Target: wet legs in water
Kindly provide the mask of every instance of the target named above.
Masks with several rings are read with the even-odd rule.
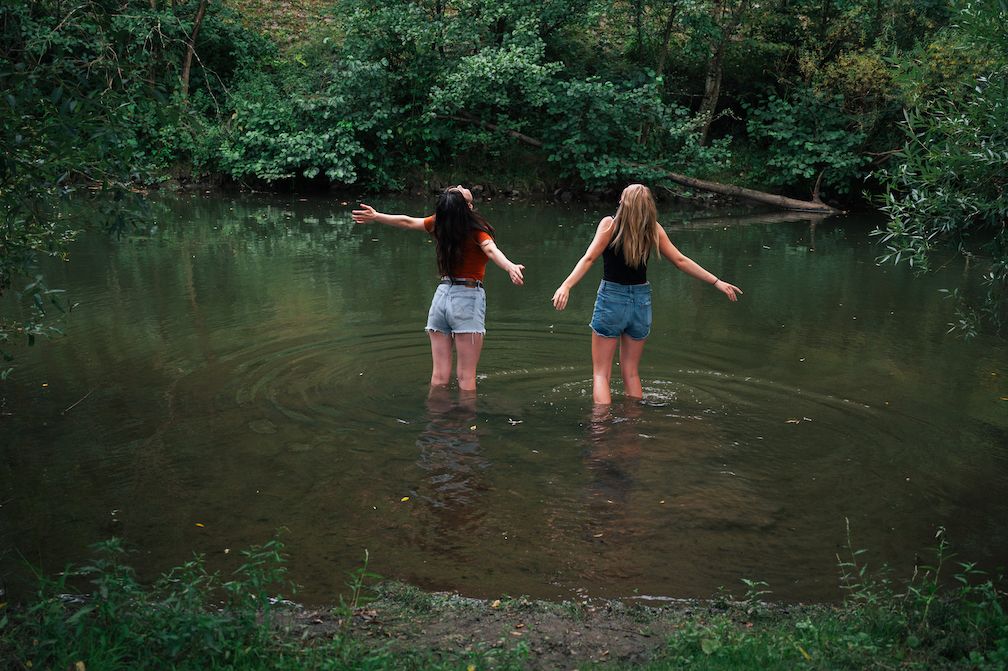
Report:
[[[619,338],[608,338],[592,333],[593,389],[593,403],[606,405],[611,403],[610,382],[612,363],[617,347],[619,347],[621,372],[624,384],[624,393],[626,397],[638,400],[642,398],[642,387],[639,375],[639,364],[646,340],[636,340],[624,334]]]
[[[435,331],[428,331],[431,343],[432,359],[432,367],[431,386],[444,386],[450,383],[451,378],[453,345],[456,355],[456,376],[458,381],[460,392],[476,392],[476,370],[482,350],[484,335],[476,333],[460,333],[453,336]]]

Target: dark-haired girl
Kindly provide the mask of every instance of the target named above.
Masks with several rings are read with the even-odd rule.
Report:
[[[476,391],[476,370],[484,340],[486,300],[483,281],[487,260],[492,261],[507,273],[515,285],[523,285],[523,265],[512,263],[495,244],[493,228],[473,209],[471,192],[460,185],[446,190],[438,197],[434,215],[422,218],[398,214],[384,214],[363,203],[351,213],[353,221],[359,224],[373,221],[405,229],[424,231],[433,236],[437,254],[437,264],[441,277],[430,306],[426,328],[431,343],[432,365],[431,386],[443,386],[450,383],[453,345],[457,356],[456,373],[460,391]]]

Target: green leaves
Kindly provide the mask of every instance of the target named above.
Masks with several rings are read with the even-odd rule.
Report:
[[[946,49],[955,56],[966,54],[964,61],[949,69],[947,78],[921,90],[916,83],[911,99],[917,103],[903,111],[903,142],[888,165],[872,173],[885,189],[878,201],[890,219],[885,228],[874,232],[886,250],[878,262],[906,262],[926,270],[931,252],[939,245],[952,245],[982,269],[978,279],[984,289],[977,300],[956,289],[949,293],[957,302],[957,319],[950,328],[970,336],[982,329],[1000,332],[1008,315],[1008,201],[1005,197],[1005,168],[1008,164],[1008,54],[1002,49],[1008,13],[988,3],[961,4],[958,21],[937,37],[927,50]]]
[[[261,75],[242,82],[232,95],[234,109],[232,129],[223,138],[220,150],[220,167],[236,179],[255,178],[269,183],[300,177],[311,179],[323,172],[332,181],[348,184],[357,181],[355,159],[365,151],[355,137],[356,126],[348,119],[340,120],[348,102],[339,94],[312,94],[304,91],[286,92],[267,76]]]
[[[842,96],[821,94],[811,89],[804,88],[793,91],[786,99],[772,93],[758,104],[745,106],[747,113],[747,128],[749,136],[765,153],[766,160],[758,163],[758,176],[770,184],[779,186],[802,185],[811,191],[819,174],[823,173],[823,181],[838,193],[847,193],[861,176],[861,169],[868,160],[860,152],[866,136],[856,128],[855,120],[844,112]]]

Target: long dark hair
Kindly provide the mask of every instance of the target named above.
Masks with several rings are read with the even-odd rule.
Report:
[[[453,188],[444,191],[438,198],[435,209],[435,223],[433,233],[437,255],[438,270],[442,276],[452,276],[455,269],[461,265],[464,245],[467,239],[471,237],[475,231],[484,231],[493,237],[494,233],[493,229],[483,217],[471,210],[467,201],[458,189]]]

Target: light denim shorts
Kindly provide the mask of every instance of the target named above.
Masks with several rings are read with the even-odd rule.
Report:
[[[483,287],[469,287],[457,284],[439,284],[433,297],[427,319],[426,330],[449,334],[462,333],[470,333],[485,334],[486,295]]]
[[[649,283],[634,285],[626,285],[602,280],[599,287],[590,326],[595,333],[602,337],[613,338],[619,337],[624,333],[634,340],[646,339],[651,331],[652,317],[651,289]]]

